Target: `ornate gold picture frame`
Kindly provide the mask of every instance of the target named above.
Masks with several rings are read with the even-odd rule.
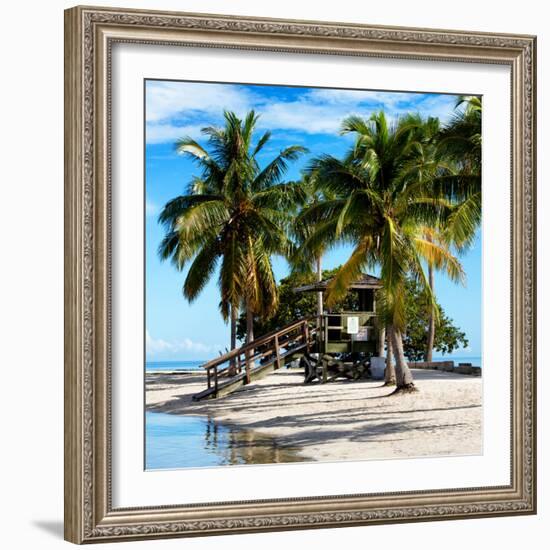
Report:
[[[65,11],[65,539],[79,543],[315,528],[527,514],[536,513],[536,359],[535,158],[536,38],[532,36],[368,26],[337,23],[279,20],[104,8],[76,7]],[[111,51],[115,43],[128,43],[315,54],[504,65],[511,70],[511,182],[512,190],[511,339],[511,411],[511,438],[510,485],[500,486],[307,497],[126,508],[112,507],[111,343],[111,171]]]

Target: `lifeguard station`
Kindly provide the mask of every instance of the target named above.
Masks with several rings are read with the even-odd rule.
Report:
[[[357,293],[356,307],[350,311],[331,311],[320,308],[318,315],[305,319],[298,319],[282,328],[262,336],[203,365],[207,375],[207,388],[194,396],[195,400],[224,396],[247,384],[299,359],[304,371],[306,383],[316,380],[327,382],[339,377],[358,379],[365,376],[368,371],[370,359],[377,352],[378,334],[376,307],[376,290],[382,287],[380,279],[371,275],[363,274],[348,290]],[[323,297],[331,280],[325,280],[295,288],[295,292],[314,292]],[[320,299],[320,305],[325,301]]]
[[[337,312],[323,311],[317,323],[318,328],[314,352],[322,354],[374,354],[377,348],[378,334],[376,318],[376,300],[375,291],[381,287],[381,280],[371,275],[363,274],[360,279],[351,285],[349,291],[357,293],[357,310]],[[325,293],[331,280],[325,280],[295,288],[295,292],[310,292]]]

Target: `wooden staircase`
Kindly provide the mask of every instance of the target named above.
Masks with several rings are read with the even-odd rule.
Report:
[[[203,365],[207,375],[207,388],[193,396],[193,400],[198,400],[221,397],[229,394],[247,384],[264,377],[314,348],[316,328],[313,319],[304,319],[294,322],[278,330],[267,334],[227,353]]]

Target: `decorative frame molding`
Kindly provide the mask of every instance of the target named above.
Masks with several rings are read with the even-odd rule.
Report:
[[[65,539],[77,543],[267,531],[536,513],[536,324],[536,206],[535,158],[536,37],[530,36],[389,27],[101,8],[77,7],[65,11],[65,516]],[[511,485],[500,487],[285,499],[114,510],[111,504],[110,427],[110,215],[110,48],[115,41],[274,51],[504,64],[510,67],[512,76],[512,434]]]

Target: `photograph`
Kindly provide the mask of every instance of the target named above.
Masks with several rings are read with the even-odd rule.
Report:
[[[350,89],[146,78],[143,83],[144,149],[144,277],[145,471],[277,464],[358,461],[483,455],[482,220],[482,96],[419,90]]]

